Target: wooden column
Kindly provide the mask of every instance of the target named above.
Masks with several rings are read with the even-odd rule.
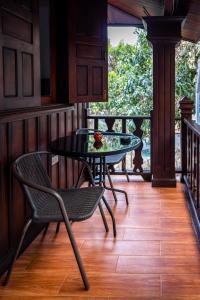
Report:
[[[192,120],[192,115],[194,107],[194,103],[188,98],[187,97],[183,97],[179,103],[181,112],[181,154],[182,172],[181,181],[184,182],[183,178],[187,173],[187,127],[183,119]]]
[[[152,139],[153,137],[152,146],[152,171],[153,175],[152,182],[152,186],[157,187],[176,187],[175,166],[175,48],[181,37],[181,25],[184,18],[178,17],[145,17],[144,21],[147,31],[147,37],[153,48],[153,118]]]

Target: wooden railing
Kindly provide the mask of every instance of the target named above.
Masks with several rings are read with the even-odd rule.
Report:
[[[151,144],[152,140],[151,138],[152,120],[151,116],[115,116],[91,115],[90,116],[86,110],[86,116],[87,122],[86,127],[107,131],[115,132],[116,131],[126,133],[132,133],[141,138],[142,142],[141,146],[135,151],[128,153],[125,160],[125,164],[121,164],[117,166],[113,169],[113,174],[123,174],[125,173],[123,168],[124,166],[130,175],[141,175],[144,180],[150,181],[152,172],[151,167],[151,163],[152,159],[151,154]],[[181,118],[176,118],[175,122],[176,138],[176,150],[175,154],[176,158],[176,172],[181,174],[181,155],[180,138]]]
[[[187,129],[186,148],[187,152],[186,161],[186,167],[185,174],[183,174],[183,180],[186,185],[186,189],[190,207],[193,217],[193,219],[198,236],[200,242],[200,152],[199,154],[200,148],[200,126],[193,121],[188,120],[184,119],[184,123]]]
[[[200,125],[196,124],[192,119],[193,103],[189,99],[185,97],[180,103],[181,113],[181,133],[182,155],[182,182],[185,183],[185,190],[191,214],[197,237],[200,243],[200,152]]]
[[[134,151],[128,153],[125,159],[125,167],[128,173],[135,175],[140,175],[146,180],[151,180],[151,116],[102,116],[90,115],[86,114],[87,122],[87,127],[102,130],[111,132],[115,132],[132,133],[139,137],[142,141],[140,147]],[[113,169],[113,174],[124,174],[123,164],[121,164]]]
[[[185,96],[180,102],[181,118],[175,118],[176,147],[175,152],[176,172],[181,174],[181,180],[185,185],[185,189],[191,213],[199,241],[200,241],[200,152],[200,125],[198,125],[193,121],[191,121],[192,117],[193,105],[192,101]],[[141,138],[142,142],[141,146],[137,150],[130,153],[126,156],[125,166],[129,174],[140,175],[146,180],[151,180],[152,171],[151,170],[151,145],[152,141],[151,137],[152,125],[152,116],[115,116],[89,115],[87,110],[86,112],[86,117],[87,123],[85,124],[87,127],[107,131],[115,131],[127,133],[130,132]],[[124,174],[122,164],[113,170],[113,174]],[[145,152],[147,144],[148,144],[149,155],[147,160]]]

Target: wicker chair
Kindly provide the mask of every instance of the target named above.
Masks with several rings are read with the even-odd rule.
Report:
[[[15,176],[21,185],[32,210],[32,215],[24,227],[22,235],[11,264],[3,283],[5,285],[7,284],[11,275],[14,264],[19,254],[27,231],[32,223],[37,223],[64,222],[74,253],[81,275],[86,290],[89,290],[89,283],[84,268],[73,234],[71,227],[71,223],[86,220],[92,216],[97,207],[99,207],[106,231],[108,231],[108,227],[100,201],[102,197],[105,204],[108,210],[111,210],[104,197],[103,196],[104,188],[96,186],[78,189],[58,190],[53,189],[47,172],[48,168],[44,167],[50,165],[51,159],[51,154],[48,152],[35,152],[31,153],[25,154],[16,159],[13,165],[13,171]],[[115,221],[112,214],[114,233],[115,237],[116,235]]]
[[[109,181],[110,187],[110,188],[105,185],[105,183],[104,182],[104,187],[107,189],[112,191],[115,202],[117,202],[117,199],[116,192],[123,193],[125,196],[126,202],[128,206],[128,196],[126,192],[126,191],[120,189],[116,189],[113,184],[111,176],[110,171],[113,167],[121,162],[122,162],[122,166],[125,172],[126,177],[128,182],[130,182],[129,176],[126,169],[124,161],[126,154],[122,153],[120,154],[106,156],[105,160],[106,164],[106,173]],[[86,128],[81,128],[76,130],[76,134],[85,134],[92,133],[99,130],[90,129]],[[98,166],[100,163],[100,159],[96,157],[95,164]],[[79,177],[82,176],[82,172],[84,171],[81,171],[81,173]]]

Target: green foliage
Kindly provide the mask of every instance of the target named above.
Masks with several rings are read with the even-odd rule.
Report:
[[[120,42],[115,48],[109,43],[108,49],[109,57],[109,72],[108,76],[109,96],[109,103],[92,103],[90,107],[93,114],[110,115],[149,115],[152,108],[152,50],[146,38],[146,34],[143,30],[135,29],[133,33],[137,35],[137,41],[135,45],[131,45]],[[195,78],[198,58],[200,55],[200,45],[187,42],[182,42],[176,52],[176,69],[177,73],[176,78],[176,113],[178,116],[178,102],[183,96],[187,96],[193,100],[194,100],[195,87]]]
[[[195,101],[195,87],[196,79],[197,67],[198,59],[200,56],[200,43],[195,44],[188,42],[183,41],[177,49],[176,52],[176,111],[177,115],[179,113],[178,108],[178,103],[180,99],[184,96],[188,96],[191,100]]]
[[[92,113],[96,114],[127,115],[131,115],[148,114],[152,107],[152,51],[147,41],[143,31],[135,30],[138,36],[137,43],[133,45],[124,44],[124,42],[120,42],[116,47],[112,47],[110,43],[108,48],[109,58],[109,72],[108,76],[109,96],[109,103],[95,103],[91,105]]]

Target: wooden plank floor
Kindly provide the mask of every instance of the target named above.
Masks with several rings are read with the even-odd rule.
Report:
[[[110,221],[110,232],[106,234],[98,211],[91,219],[81,223],[74,224],[73,228],[89,279],[91,288],[88,292],[84,291],[82,283],[64,227],[62,226],[59,234],[55,236],[55,225],[52,224],[46,236],[40,235],[36,240],[17,261],[11,281],[6,288],[0,287],[0,299],[39,299],[43,300],[62,299],[76,299],[80,300],[93,299],[128,300],[132,299],[137,300],[200,300],[200,256],[196,241],[191,224],[191,220],[187,209],[181,183],[175,188],[152,188],[150,183],[138,182],[126,183],[124,177],[116,177],[115,186],[128,191],[130,204],[128,208],[122,195],[117,196],[119,200],[116,206],[109,191],[105,194],[115,213],[117,224],[117,238],[113,239]]]

